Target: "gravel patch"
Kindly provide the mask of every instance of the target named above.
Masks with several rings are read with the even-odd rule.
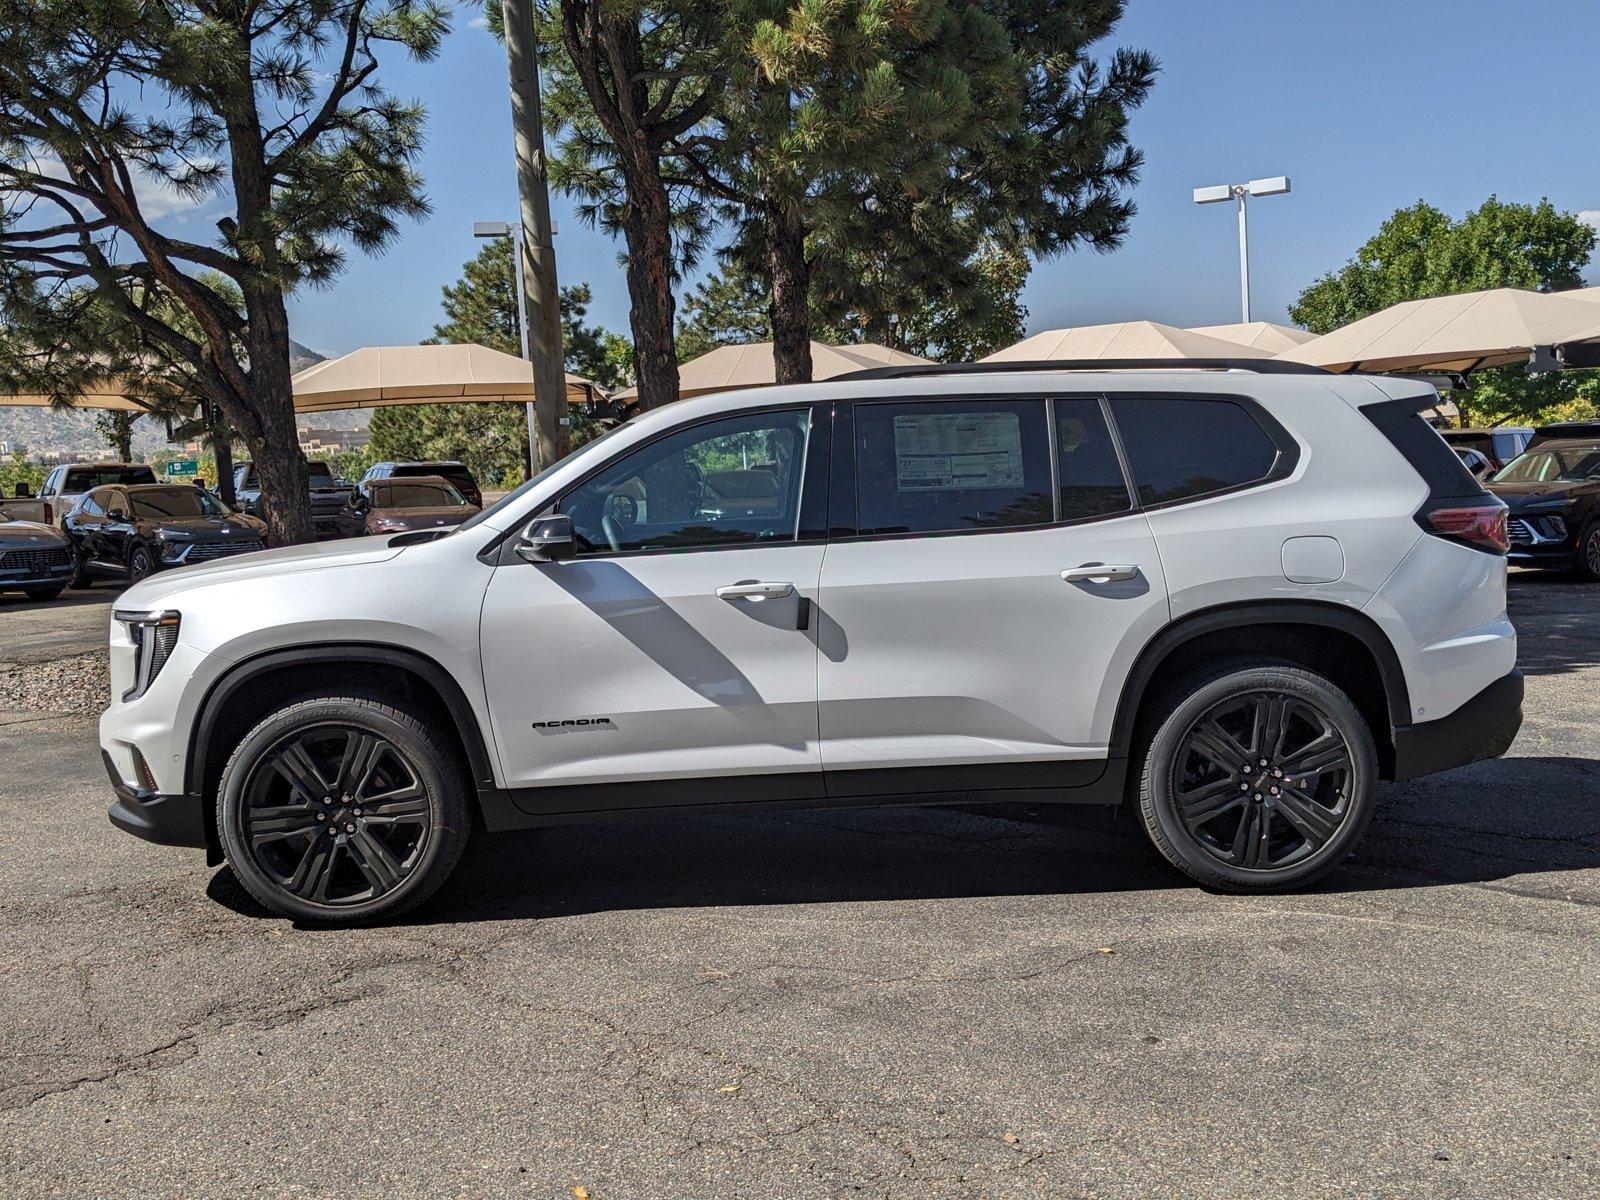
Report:
[[[110,690],[108,655],[104,650],[15,667],[0,674],[0,709],[20,709],[46,712],[93,715],[99,713],[106,707]]]

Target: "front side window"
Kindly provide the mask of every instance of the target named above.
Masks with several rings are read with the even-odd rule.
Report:
[[[1585,482],[1600,479],[1600,447],[1582,447],[1566,449],[1530,451],[1517,458],[1496,475],[1495,482],[1519,483],[1524,482]]]
[[[1053,521],[1049,440],[1043,400],[957,400],[904,403],[862,403],[855,406],[857,480],[857,524],[860,534],[932,533],[1042,525]]]
[[[104,516],[106,493],[97,491],[86,495],[81,502],[81,515],[99,517]]]
[[[1203,496],[1260,481],[1270,474],[1277,460],[1277,447],[1247,410],[1237,402],[1221,398],[1168,398],[1121,396],[1110,400],[1141,504],[1148,506]]]
[[[808,410],[751,412],[676,431],[620,459],[562,498],[558,509],[571,517],[580,554],[663,549],[688,549],[793,541],[798,537],[801,486],[809,425]]]

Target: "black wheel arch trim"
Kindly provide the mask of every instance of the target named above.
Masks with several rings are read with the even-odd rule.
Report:
[[[1213,632],[1261,624],[1320,626],[1356,637],[1373,654],[1385,692],[1390,726],[1388,734],[1411,723],[1409,694],[1402,666],[1390,640],[1376,623],[1358,611],[1325,601],[1286,599],[1226,604],[1199,610],[1166,626],[1143,646],[1129,674],[1116,709],[1109,753],[1113,759],[1129,757],[1139,708],[1161,665],[1182,645]]]
[[[294,648],[268,651],[236,663],[212,684],[203,698],[190,735],[185,773],[185,791],[205,796],[205,767],[218,720],[230,699],[252,680],[270,671],[313,664],[342,663],[379,665],[405,670],[419,677],[437,693],[450,716],[466,754],[473,783],[480,795],[495,790],[492,761],[477,716],[459,683],[443,666],[420,652],[383,643],[312,643]]]

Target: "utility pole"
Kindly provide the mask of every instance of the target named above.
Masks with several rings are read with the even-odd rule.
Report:
[[[567,404],[556,269],[549,205],[538,70],[531,0],[503,0],[503,18],[510,77],[510,90],[520,207],[521,235],[515,243],[522,302],[525,355],[532,365],[534,395],[530,450],[535,472],[551,467],[570,451],[570,418]]]

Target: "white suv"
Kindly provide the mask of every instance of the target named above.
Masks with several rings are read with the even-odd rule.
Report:
[[[1135,804],[1157,849],[1204,885],[1246,891],[1299,886],[1333,868],[1356,846],[1373,814],[1376,785],[1502,754],[1519,728],[1522,687],[1506,605],[1505,512],[1416,413],[1437,399],[1425,384],[1255,363],[1216,363],[1209,369],[887,368],[836,381],[695,398],[639,417],[586,446],[460,528],[267,551],[147,580],[123,594],[111,626],[112,704],[100,722],[117,826],[157,842],[204,847],[266,905],[301,919],[354,922],[417,904],[450,874],[473,828],[491,831],[665,809],[1000,801]]]

